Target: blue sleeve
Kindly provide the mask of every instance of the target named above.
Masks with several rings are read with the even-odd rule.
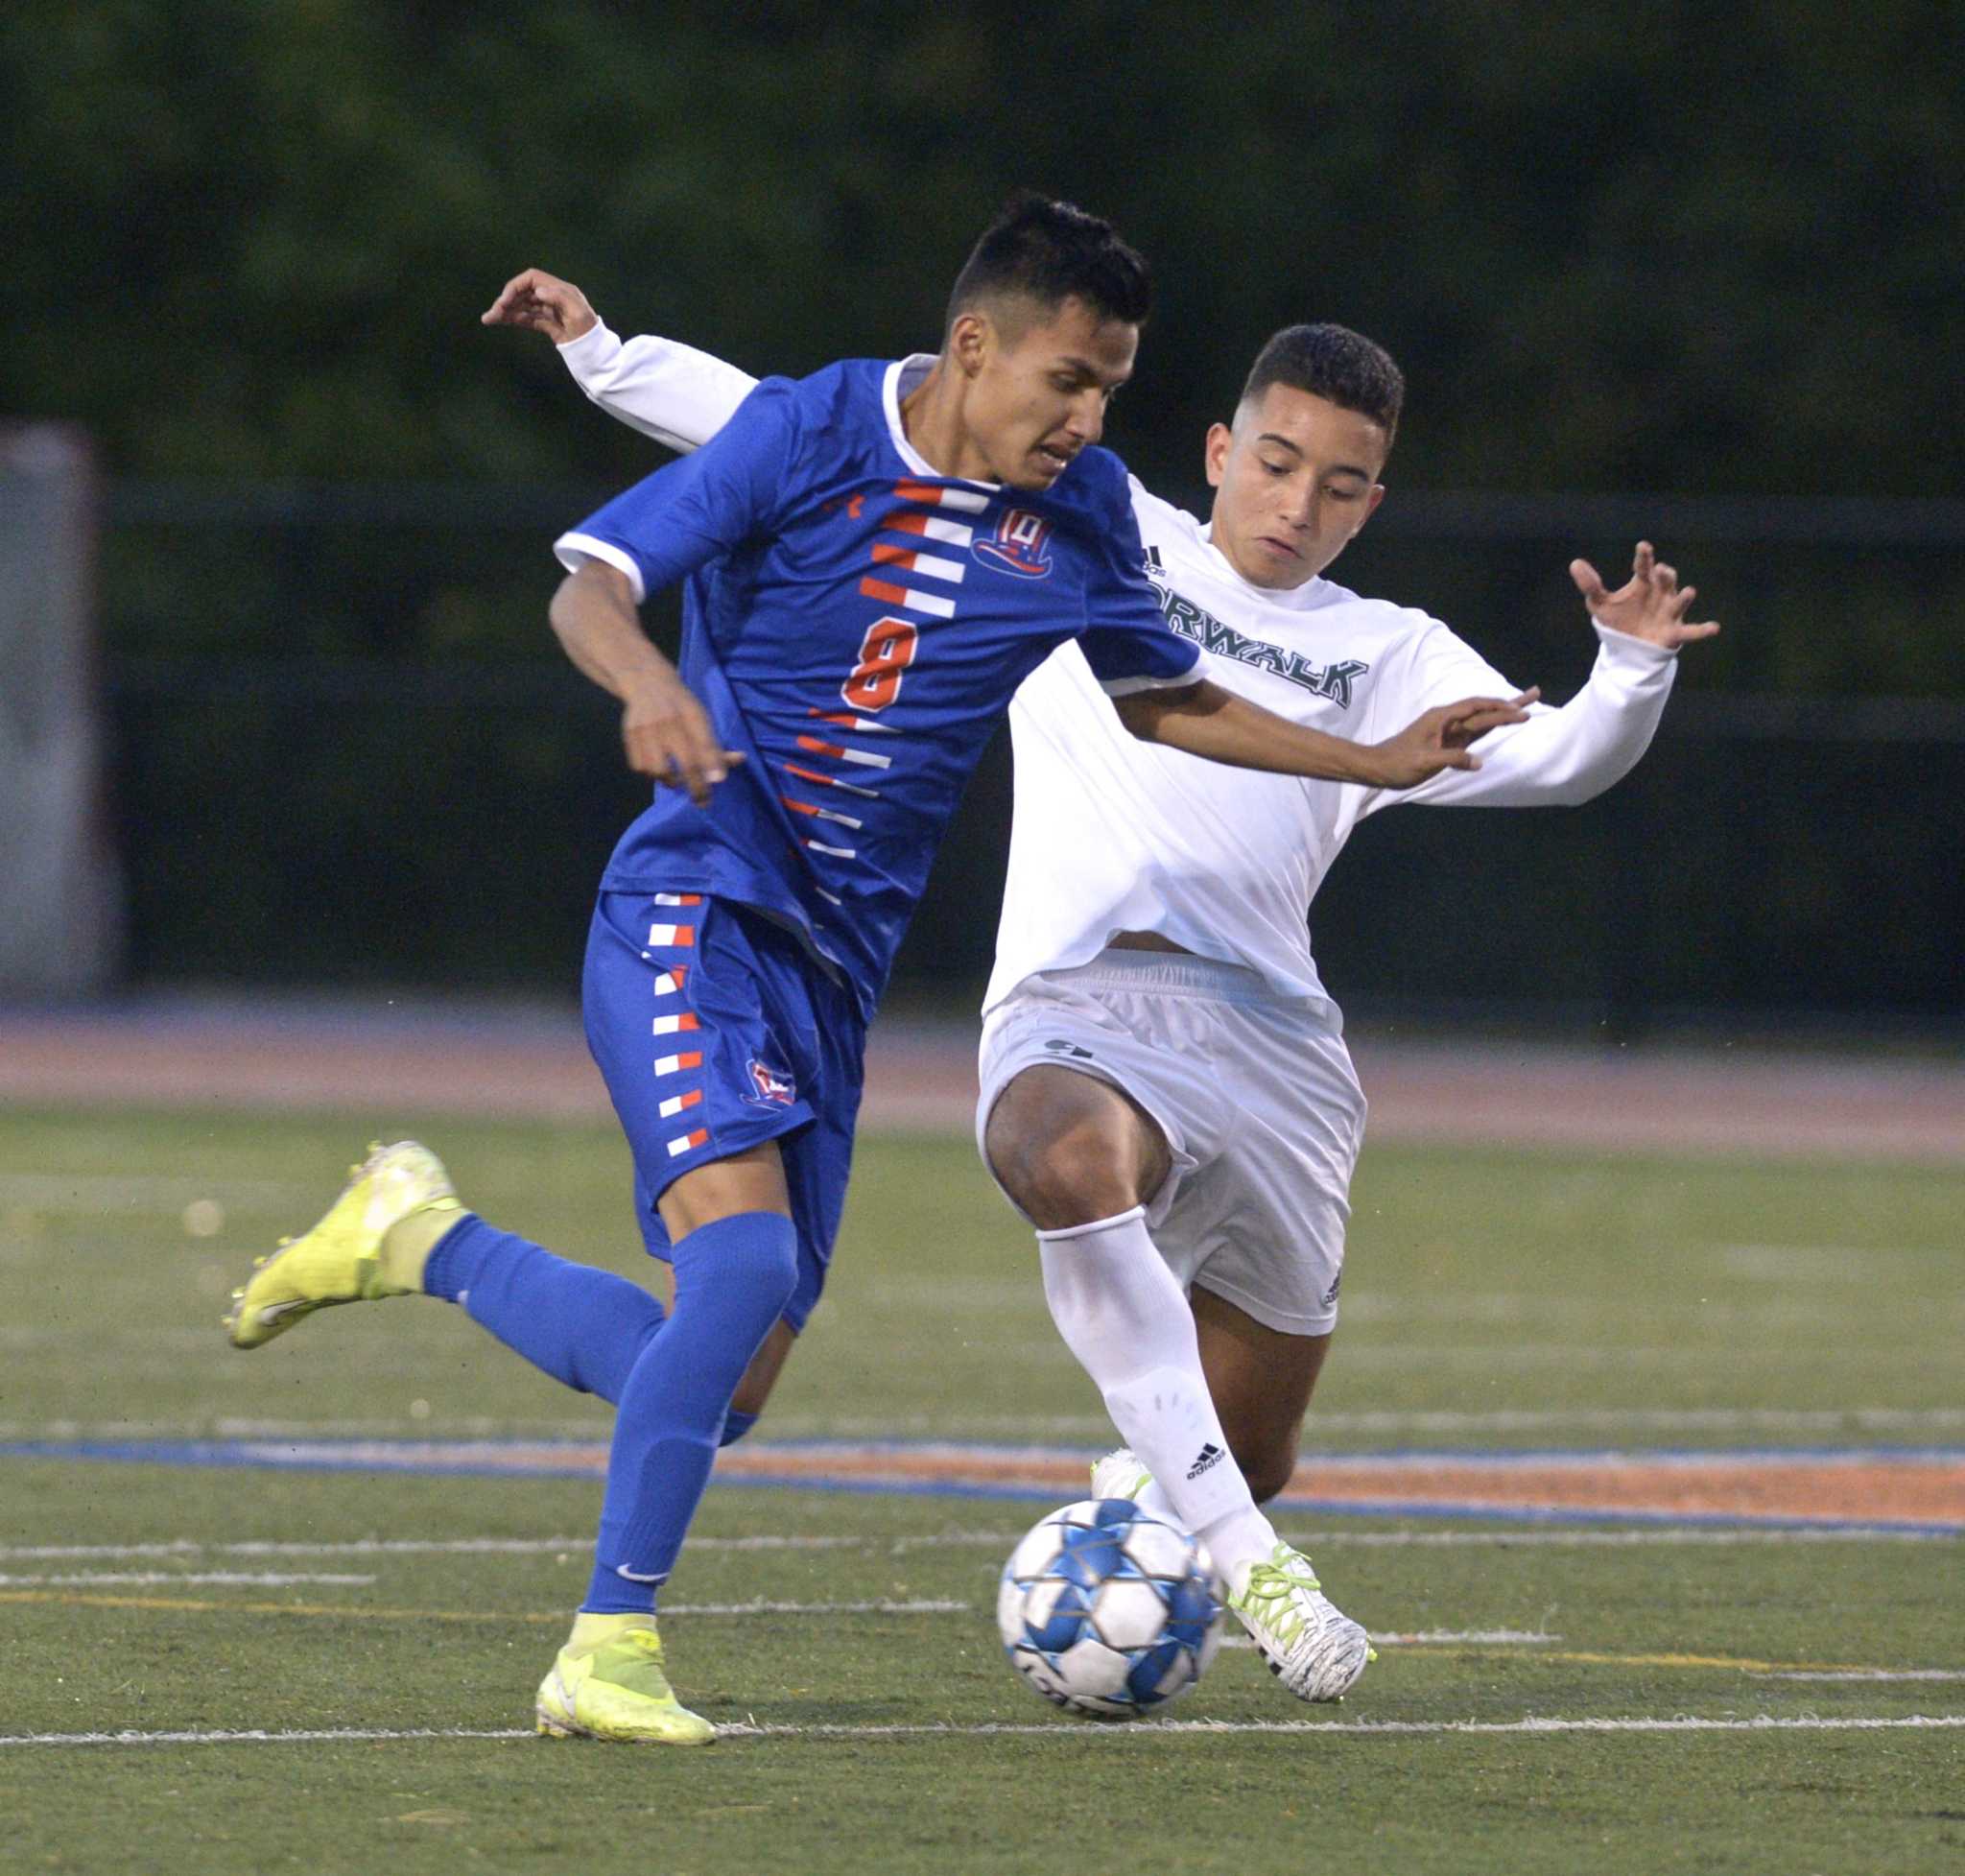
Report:
[[[1145,554],[1123,468],[1119,468],[1118,492],[1086,584],[1086,622],[1078,641],[1093,674],[1108,696],[1150,688],[1179,686],[1199,680],[1199,648],[1173,631],[1165,622],[1156,592],[1142,571]]]
[[[798,411],[792,381],[769,378],[746,397],[727,424],[698,451],[656,471],[603,507],[554,543],[556,555],[571,571],[587,559],[603,559],[629,577],[637,604],[754,535],[770,532],[781,515],[799,439]]]

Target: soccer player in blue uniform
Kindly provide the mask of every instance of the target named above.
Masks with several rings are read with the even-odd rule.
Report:
[[[1196,677],[1196,650],[1167,628],[1148,583],[1124,465],[1097,445],[1107,398],[1129,375],[1149,295],[1144,262],[1102,222],[1062,203],[1020,197],[983,236],[957,282],[940,355],[837,365],[800,382],[766,380],[714,440],[612,501],[556,545],[568,571],[551,620],[573,662],[620,700],[628,762],[663,786],[620,841],[602,881],[582,978],[586,1033],[632,1150],[644,1236],[674,1271],[673,1308],[623,1279],[557,1257],[464,1211],[437,1157],[413,1141],[376,1150],[316,1227],[260,1263],[225,1320],[233,1343],[251,1348],[325,1305],[417,1293],[447,1298],[549,1374],[616,1404],[617,1417],[591,1580],[569,1638],[537,1694],[540,1731],[672,1744],[707,1744],[716,1728],[679,1704],[667,1677],[653,1609],[708,1479],[716,1448],[745,1434],[820,1291],[843,1199],[866,1026],[960,790],[1016,687],[1057,644],[1074,637],[1134,734],[1241,766],[1401,787],[1473,762],[1466,746],[1520,709],[1488,698],[1433,710],[1384,745],[1361,746],[1290,724]],[[637,608],[650,591],[687,582],[680,670],[647,639]]]

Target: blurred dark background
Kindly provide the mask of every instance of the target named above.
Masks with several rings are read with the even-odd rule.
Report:
[[[1640,533],[1655,537],[1728,629],[1689,655],[1660,742],[1634,778],[1580,812],[1384,815],[1363,828],[1315,909],[1325,976],[1355,1011],[1386,1019],[1526,1018],[1564,1033],[1840,1029],[1956,1043],[1965,1008],[1965,458],[1956,361],[1965,351],[1965,30],[1951,5],[1487,5],[744,8],[15,1],[0,17],[0,233],[12,271],[0,416],[72,422],[93,439],[107,820],[123,880],[122,981],[573,989],[593,882],[642,791],[621,766],[609,703],[564,668],[545,628],[553,534],[663,454],[585,403],[543,340],[477,323],[504,278],[532,263],[577,280],[618,331],[668,331],[764,373],[933,346],[948,284],[977,231],[1011,186],[1035,183],[1111,216],[1155,263],[1160,304],[1108,439],[1159,492],[1204,506],[1199,439],[1276,325],[1331,317],[1373,334],[1401,359],[1410,387],[1386,505],[1335,577],[1445,618],[1513,677],[1567,698],[1595,648],[1563,569],[1576,552],[1618,568]],[[979,774],[900,967],[897,995],[959,1010],[984,976],[1006,811],[1006,749]]]

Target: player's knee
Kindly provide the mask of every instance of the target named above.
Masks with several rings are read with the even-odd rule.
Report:
[[[698,1228],[674,1246],[678,1312],[685,1292],[707,1280],[735,1305],[741,1300],[741,1314],[758,1318],[760,1341],[792,1301],[799,1281],[798,1238],[793,1221],[779,1214],[761,1211],[735,1215]]]
[[[761,1235],[746,1247],[747,1254],[741,1260],[741,1268],[732,1271],[733,1279],[744,1284],[758,1314],[775,1324],[792,1301],[798,1285],[799,1273],[796,1232],[789,1221],[783,1221],[784,1229]]]
[[[1116,1216],[1140,1203],[1131,1153],[1103,1128],[1081,1124],[1046,1138],[1024,1132],[999,1149],[992,1140],[992,1169],[1015,1202],[1042,1229],[1062,1229]]]

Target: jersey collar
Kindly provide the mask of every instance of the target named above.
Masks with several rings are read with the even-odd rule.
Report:
[[[883,405],[890,440],[898,455],[912,473],[926,479],[956,482],[994,493],[1002,487],[995,483],[949,477],[930,464],[907,439],[900,410],[901,401],[920,385],[936,363],[938,355],[915,353],[888,365],[883,378]]]

